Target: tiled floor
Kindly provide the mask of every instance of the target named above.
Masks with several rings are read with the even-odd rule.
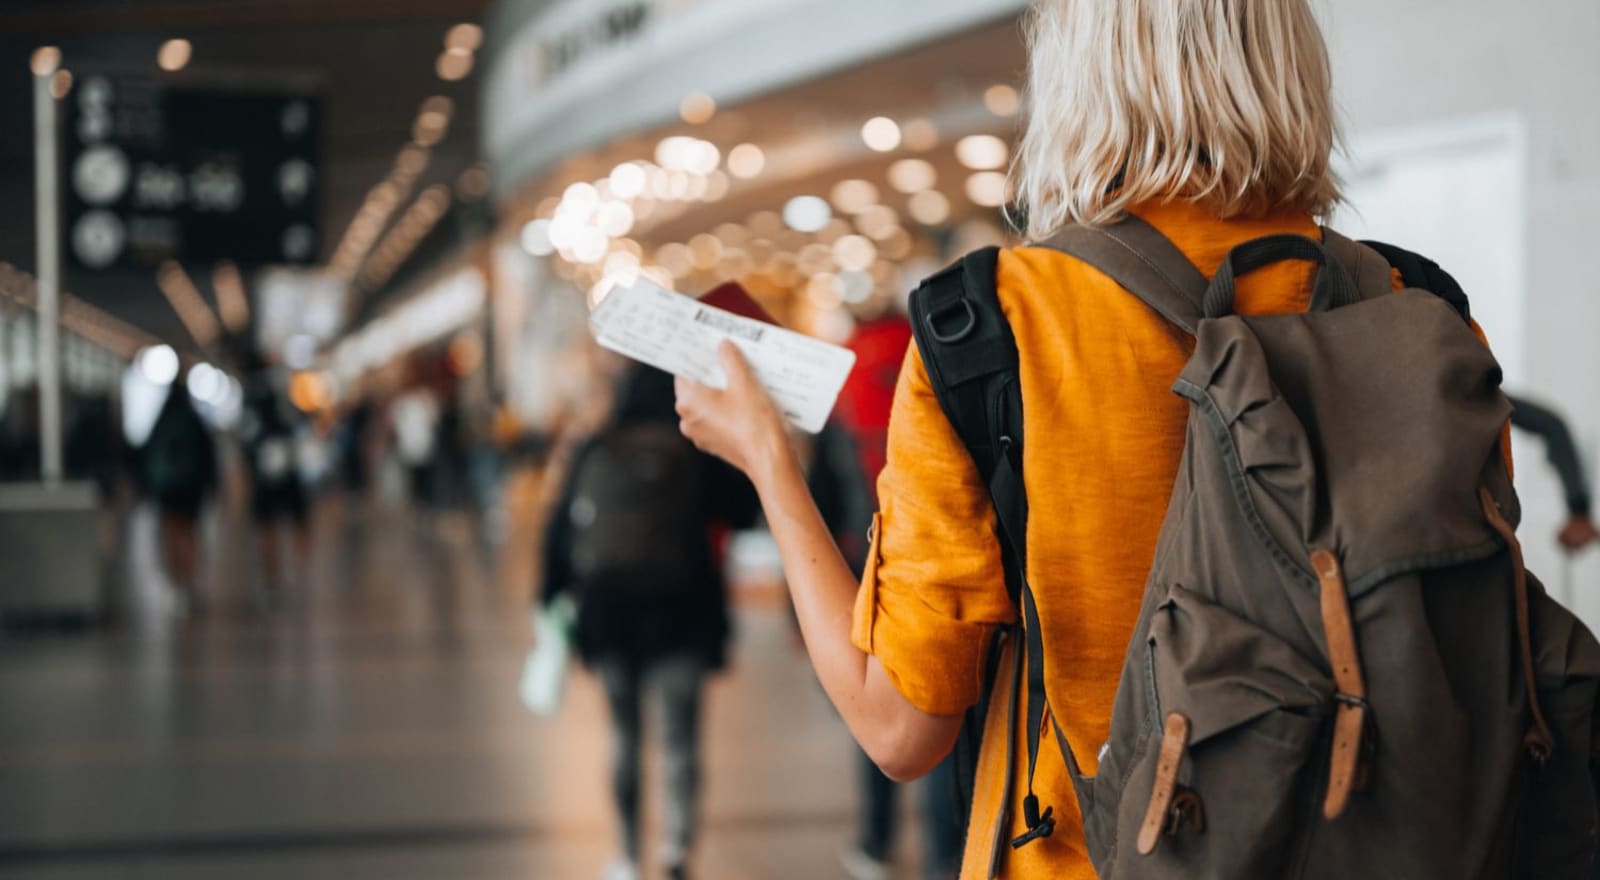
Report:
[[[212,525],[214,597],[206,614],[175,619],[153,558],[154,517],[142,509],[129,518],[112,580],[121,614],[103,631],[0,637],[0,878],[594,878],[613,850],[604,782],[608,743],[601,699],[591,678],[579,676],[559,719],[537,722],[517,702],[515,684],[528,641],[523,587],[512,585],[464,521],[420,522],[403,512],[346,519],[334,504],[319,511],[316,551],[301,584],[281,609],[264,610],[253,601],[254,563],[239,527]],[[705,834],[697,862],[703,878],[829,878],[841,876],[836,855],[849,838],[855,799],[849,740],[816,686],[780,610],[755,606],[743,609],[735,672],[718,680],[709,702]]]

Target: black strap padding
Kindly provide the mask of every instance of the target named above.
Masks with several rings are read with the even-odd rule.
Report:
[[[1288,260],[1304,260],[1319,263],[1319,268],[1314,282],[1310,310],[1319,312],[1354,304],[1361,300],[1360,291],[1344,267],[1329,255],[1323,244],[1305,236],[1291,234],[1268,235],[1240,244],[1230,251],[1213,277],[1204,301],[1204,313],[1207,318],[1217,318],[1233,314],[1235,305],[1235,280],[1258,269]]]
[[[1389,265],[1400,272],[1403,283],[1408,287],[1422,290],[1432,293],[1445,301],[1455,309],[1465,322],[1471,323],[1471,313],[1469,299],[1457,280],[1434,261],[1414,252],[1379,241],[1365,240],[1360,242],[1375,251],[1385,259]]]

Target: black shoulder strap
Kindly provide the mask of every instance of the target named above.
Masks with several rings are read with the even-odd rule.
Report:
[[[1417,253],[1382,242],[1368,240],[1361,242],[1382,256],[1390,266],[1399,271],[1403,282],[1406,286],[1431,292],[1447,302],[1460,314],[1464,321],[1471,321],[1470,304],[1467,296],[1458,282],[1446,271],[1435,262]]]
[[[909,308],[914,338],[938,401],[968,451],[997,508],[1008,581],[1013,600],[1018,600],[1025,543],[1026,499],[1020,484],[1022,417],[1017,345],[998,299],[995,279],[999,248],[987,247],[976,251],[927,279],[912,295]],[[994,492],[1002,464],[1015,473],[1000,479],[1003,484],[1015,478],[1016,488],[1007,487],[1001,499]]]

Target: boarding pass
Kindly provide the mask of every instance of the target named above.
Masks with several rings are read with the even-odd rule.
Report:
[[[855,361],[855,354],[847,349],[769,324],[715,308],[641,278],[632,285],[615,287],[591,313],[591,332],[602,347],[665,371],[719,389],[726,388],[726,376],[715,354],[720,342],[726,339],[735,343],[787,419],[801,429],[815,434],[822,428]]]

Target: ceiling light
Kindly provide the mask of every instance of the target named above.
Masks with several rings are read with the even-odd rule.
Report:
[[[996,84],[986,90],[983,97],[984,104],[994,115],[1002,117],[1011,117],[1016,115],[1020,108],[1020,96],[1015,88],[1006,84]]]
[[[474,63],[474,55],[449,51],[448,49],[440,54],[436,62],[436,73],[443,80],[452,82],[462,80],[471,73]]]
[[[861,231],[872,238],[881,240],[892,234],[899,226],[899,217],[893,208],[881,205],[876,205],[860,213],[856,219],[856,225]]]
[[[623,199],[633,199],[643,193],[648,181],[645,170],[636,163],[628,162],[616,166],[607,178],[613,195]]]
[[[608,249],[609,242],[605,234],[595,227],[583,227],[578,230],[573,240],[572,249],[578,262],[585,263],[597,263],[603,259]]]
[[[453,26],[447,33],[445,39],[446,49],[469,53],[476,51],[481,46],[483,38],[483,32],[481,27],[473,23],[463,23]]]
[[[1009,156],[1009,149],[1004,140],[992,135],[970,135],[957,142],[955,150],[958,161],[967,168],[975,170],[988,170],[997,169],[1005,165]]]
[[[862,138],[866,145],[871,149],[878,152],[891,152],[900,145],[902,137],[899,126],[891,119],[880,116],[867,120],[862,129]]]
[[[605,234],[613,238],[618,238],[627,234],[632,229],[634,222],[634,215],[632,210],[625,202],[617,201],[610,201],[601,205],[597,212],[597,225]]]
[[[915,194],[908,201],[907,212],[916,222],[929,226],[936,226],[946,222],[950,213],[950,202],[941,192],[934,190],[927,190]]]
[[[709,94],[702,92],[694,92],[684,97],[679,107],[680,115],[684,122],[693,125],[700,125],[710,121],[714,117],[717,107],[715,100]]]
[[[847,179],[834,185],[830,193],[831,202],[842,213],[855,214],[867,209],[879,201],[879,192],[876,186],[867,181],[858,179]]]
[[[192,58],[192,44],[187,39],[175,38],[165,41],[159,48],[157,58],[158,66],[164,71],[175,72],[184,68]]]
[[[845,235],[833,243],[832,252],[835,263],[842,269],[850,271],[861,271],[871,266],[877,256],[877,249],[870,239],[862,235]]]
[[[30,59],[30,71],[36,76],[41,77],[50,76],[60,67],[62,59],[62,52],[57,46],[46,45],[36,49]]]
[[[743,179],[750,179],[758,176],[764,168],[766,161],[764,153],[757,145],[749,143],[744,143],[736,146],[729,151],[727,158],[728,171],[736,177]]]
[[[137,360],[139,371],[147,380],[156,385],[163,386],[170,385],[178,376],[180,369],[179,359],[172,346],[162,344],[141,350]]]
[[[970,176],[967,181],[965,187],[968,198],[974,203],[981,206],[995,208],[1002,206],[1006,200],[1006,176],[998,171],[981,171]]]
[[[888,180],[895,189],[903,193],[912,194],[931,189],[937,183],[937,173],[933,165],[923,159],[903,159],[892,164],[888,170]]]
[[[695,142],[693,150],[687,157],[686,170],[696,175],[705,176],[716,170],[721,160],[721,154],[718,148],[708,141],[701,140]]]
[[[50,93],[52,97],[58,100],[65,98],[72,88],[73,76],[70,70],[63,68],[55,71],[50,80]]]
[[[828,202],[817,196],[805,195],[792,198],[786,204],[783,210],[782,219],[790,228],[800,232],[817,232],[827,225],[832,216],[832,212]]]
[[[538,257],[548,256],[556,250],[550,236],[552,220],[536,219],[524,225],[520,235],[520,242],[523,248],[528,254]]]

